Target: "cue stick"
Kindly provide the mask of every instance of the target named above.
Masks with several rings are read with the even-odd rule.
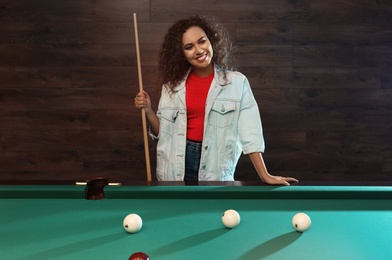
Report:
[[[141,110],[142,116],[143,133],[144,137],[144,145],[145,153],[146,165],[147,181],[151,181],[151,168],[150,163],[149,150],[147,134],[147,130],[146,117],[145,110],[144,108]],[[142,76],[141,67],[140,57],[139,42],[138,35],[137,22],[136,13],[133,14],[134,21],[135,41],[136,48],[137,64],[138,71],[139,87],[139,91],[142,92],[143,90]]]

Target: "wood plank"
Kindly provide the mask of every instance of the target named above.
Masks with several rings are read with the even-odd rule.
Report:
[[[265,89],[269,88],[276,89],[291,89],[318,88],[322,89],[327,88],[335,88],[339,89],[344,88],[381,88],[381,74],[385,74],[379,70],[381,69],[375,68],[369,68],[355,67],[357,68],[345,67],[332,68],[330,67],[269,67],[240,67],[239,70],[247,76],[253,88],[261,88]],[[387,74],[384,79],[387,80]],[[383,81],[387,84],[387,81]]]
[[[53,130],[41,131],[43,130],[25,129],[27,130],[2,131],[1,135],[2,149],[9,151],[70,151],[74,150],[89,151],[122,150],[135,149],[135,139],[142,143],[142,132],[118,130],[111,131],[103,130]]]
[[[386,45],[390,46],[392,43],[392,33],[389,29],[390,23],[381,24],[363,23],[345,23],[345,25],[337,24],[302,23],[284,22],[276,22],[272,23],[236,23],[236,42],[240,44],[256,44],[271,45],[275,44],[279,45],[286,44],[292,45],[327,44],[352,45],[362,45],[369,46]]]
[[[99,45],[42,45],[38,46],[28,45],[0,45],[0,53],[4,54],[0,62],[0,66],[83,66],[136,66],[135,46],[124,44],[101,44]],[[157,66],[157,58],[160,47],[159,45],[144,45],[140,47],[142,66]]]
[[[245,45],[239,47],[236,53],[237,58],[239,66],[243,67],[250,66],[292,66],[293,55],[291,46],[283,46],[269,45],[271,46],[263,45]]]
[[[385,152],[384,153],[384,164],[383,171],[387,176],[391,176],[392,174],[392,151],[390,150]]]
[[[320,27],[318,24],[302,23],[284,22],[262,23],[256,23],[236,23],[236,42],[239,44],[251,44],[274,45],[282,45],[305,44],[319,40],[320,31]]]
[[[255,98],[258,103],[261,110],[266,109],[272,110],[277,109],[277,110],[282,109],[299,109],[299,89],[265,89],[255,88],[253,91]]]
[[[68,171],[81,171],[83,168],[83,162],[79,152],[70,150],[68,151],[61,151],[61,150],[54,152],[50,150],[44,150],[39,153],[32,151],[7,151],[3,152],[0,158],[0,163],[2,166],[0,172],[2,176],[8,172],[13,172],[16,168],[18,172],[19,171],[34,172],[38,175],[41,172],[55,172],[61,169],[65,169]]]
[[[392,139],[390,136],[390,129],[380,130],[377,131],[373,130],[354,131],[347,129],[337,129],[333,131],[326,131],[321,129],[316,131],[311,131],[307,132],[307,146],[309,150],[319,150],[334,151],[337,153],[351,153],[359,155],[373,154],[382,157],[382,154],[385,149],[385,143],[392,143]]]
[[[58,88],[66,88],[71,86],[71,72],[69,67],[17,67],[5,66],[0,68],[0,89],[35,88],[39,88],[43,87],[54,86]]]
[[[392,116],[392,111],[389,109],[383,109],[351,108],[347,107],[345,108],[324,108],[302,109],[295,110],[291,109],[271,110],[267,108],[261,109],[261,113],[265,130],[274,132],[288,130],[294,131],[331,130],[339,130],[349,129],[354,132],[366,130],[369,135],[372,135],[370,131],[387,131],[392,130],[391,120]]]
[[[139,91],[139,87],[137,67],[135,66],[119,66],[97,67],[83,66],[81,67],[72,67],[72,87],[77,88],[100,88],[121,89],[125,90],[128,88],[132,96]],[[155,96],[160,95],[161,87],[158,83],[158,68],[153,66],[146,66],[142,65],[142,75],[144,88],[154,97]]]
[[[154,21],[172,21],[188,16],[193,13],[206,13],[218,17],[221,21],[226,22],[247,21],[251,22],[256,21],[307,21],[309,18],[310,0],[295,1],[273,0],[265,0],[261,1],[255,0],[234,0],[222,2],[216,1],[201,0],[196,2],[169,0],[151,0],[151,19]]]
[[[392,74],[390,73],[390,69],[385,69],[381,70],[381,77],[380,75],[381,81],[381,87],[386,89],[387,88],[392,88]]]
[[[28,131],[33,130],[38,131],[42,131],[58,129],[91,129],[90,122],[90,118],[91,116],[89,111],[69,110],[63,110],[63,111],[47,109],[34,109],[36,110],[28,109],[0,109],[0,115],[3,123],[0,127],[0,130],[7,132],[4,130],[13,131],[11,130],[18,131],[16,130]]]
[[[76,21],[78,22],[69,21],[65,22],[51,21],[36,22],[32,23],[28,21],[19,22],[11,21],[3,21],[0,30],[0,44],[52,45],[61,44],[135,44],[134,26],[133,21],[119,22],[90,22]],[[156,23],[138,22],[138,26],[139,40],[140,44],[161,44],[168,28],[172,24],[168,23]],[[234,26],[231,26],[233,33],[234,31]]]
[[[82,1],[73,0],[78,8],[77,13],[77,19],[80,21],[103,21],[107,22],[118,21],[133,21],[133,13],[137,13],[137,21],[150,21],[150,0],[146,0],[130,1],[126,0],[106,1]]]
[[[142,131],[141,121],[139,111],[135,108],[131,107],[128,109],[93,109],[91,110],[75,109],[0,109],[0,118],[2,118],[2,123],[0,126],[0,130],[17,130],[32,131],[75,130],[89,130],[94,129],[98,130],[113,131],[117,130]]]
[[[20,21],[2,21],[2,25],[0,28],[0,44],[39,44],[53,44],[76,43],[83,43],[83,40],[78,39],[75,33],[78,28],[78,24],[74,22],[37,22],[33,23],[28,21],[18,22]]]
[[[115,109],[130,109],[133,104],[134,93],[130,93],[129,88],[123,89],[117,89],[103,88],[99,89],[93,88],[68,88],[64,89],[53,86],[52,87],[38,88],[1,89],[0,90],[0,94],[2,97],[2,101],[0,104],[0,108],[16,107],[23,109],[33,108],[36,109]]]
[[[18,1],[8,0],[2,0],[1,4],[3,8],[0,8],[0,20],[5,21],[35,21],[50,20],[71,21],[76,20],[77,15],[77,5],[74,3],[78,2],[74,0],[66,1],[59,1],[37,0],[33,1],[23,0]]]
[[[125,0],[107,1],[88,1],[70,0],[64,1],[36,0],[32,1],[26,0],[20,0],[16,1],[10,0],[2,0],[2,4],[3,8],[0,9],[0,20],[5,21],[91,21],[132,21],[135,11],[138,15],[138,20],[145,21],[150,20],[150,1],[148,0],[129,1]]]
[[[355,64],[355,58],[354,47],[345,45],[295,45],[293,48],[293,66],[298,67],[310,67],[314,66],[321,67],[353,67]]]
[[[308,131],[314,129],[334,129],[343,127],[346,123],[346,118],[348,113],[342,113],[336,110],[323,109],[313,110],[303,110],[283,109],[278,111],[265,108],[261,110],[263,125],[265,131],[276,132],[288,130],[293,131]]]
[[[99,171],[106,170],[107,172],[116,171],[120,172],[121,171],[135,172],[135,175],[140,175],[141,179],[146,179],[145,164],[144,157],[142,156],[135,156],[135,152],[131,150],[117,150],[115,151],[98,151],[90,152],[82,154],[84,169],[89,172]],[[152,171],[155,173],[155,157],[151,158]],[[137,152],[144,156],[143,145]],[[134,171],[139,168],[141,170]]]
[[[369,67],[388,68],[392,68],[392,48],[389,46],[378,46],[374,47],[370,46],[355,46],[353,50],[355,57],[355,65],[361,67]]]
[[[376,109],[391,109],[392,105],[389,101],[392,100],[392,89],[302,89],[300,96],[300,107],[305,108],[330,108],[328,109],[345,108]]]
[[[307,141],[307,131],[289,130],[275,131],[271,128],[267,128],[263,130],[264,133],[264,137],[266,145],[266,151],[275,148],[283,148],[291,150],[292,149],[306,149]]]
[[[270,172],[277,175],[290,176],[303,176],[304,179],[319,180],[332,180],[336,181],[353,180],[379,180],[386,177],[382,175],[383,159],[378,155],[366,154],[360,155],[353,153],[344,153],[336,154],[326,153],[324,150],[320,151],[302,151],[292,150],[270,149],[264,156],[267,166]]]
[[[375,1],[367,0],[363,1],[347,0],[342,1],[340,0],[333,0],[327,1],[321,0],[312,1],[310,8],[311,12],[311,20],[320,23],[340,23],[340,24],[349,22],[364,23],[390,23],[392,20],[392,7],[389,1]]]

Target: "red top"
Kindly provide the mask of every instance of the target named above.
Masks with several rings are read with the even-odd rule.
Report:
[[[186,84],[186,94],[187,116],[187,139],[201,142],[203,138],[204,125],[205,107],[207,97],[210,86],[212,81],[214,77],[214,73],[204,78],[200,77],[191,72],[187,79]]]

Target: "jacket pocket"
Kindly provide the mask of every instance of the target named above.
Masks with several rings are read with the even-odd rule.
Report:
[[[175,125],[179,112],[179,110],[177,109],[166,109],[161,111],[160,112],[160,130],[162,133],[171,134],[169,135],[173,134]]]
[[[236,106],[236,102],[232,101],[222,101],[216,100],[213,105],[210,112],[208,123],[211,125],[218,127],[226,127],[232,125],[234,122],[234,117]]]

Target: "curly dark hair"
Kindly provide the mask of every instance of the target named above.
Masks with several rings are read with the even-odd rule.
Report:
[[[214,52],[212,60],[215,66],[224,72],[227,70],[235,70],[235,64],[233,56],[233,45],[226,29],[213,17],[205,16],[195,14],[186,19],[179,20],[170,27],[164,39],[159,56],[159,82],[172,90],[176,86],[183,80],[191,65],[189,63],[184,57],[182,49],[182,36],[189,27],[197,26],[203,29],[211,44]]]

